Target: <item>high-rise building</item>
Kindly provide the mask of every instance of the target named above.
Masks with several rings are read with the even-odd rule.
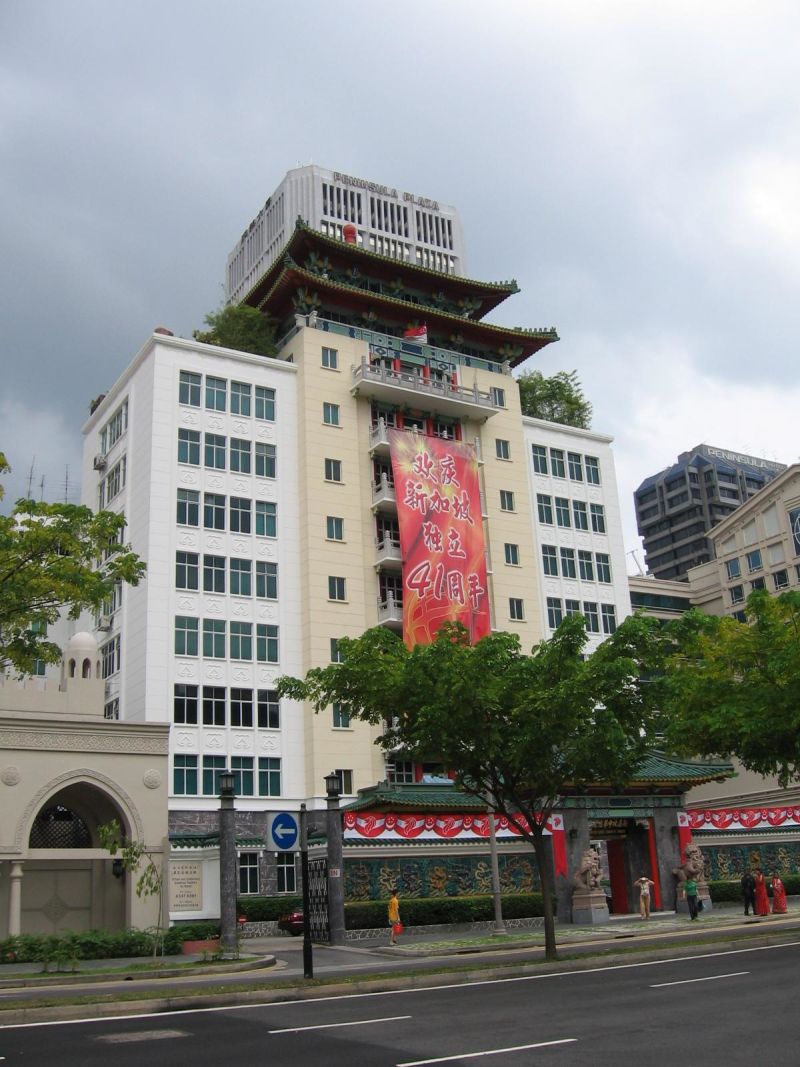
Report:
[[[289,171],[245,230],[228,258],[226,274],[226,300],[232,303],[242,302],[284,249],[299,218],[321,233],[341,239],[344,224],[355,225],[356,242],[359,246],[391,259],[449,274],[466,274],[466,262],[462,228],[457,209],[436,200],[314,165],[306,165]]]
[[[713,551],[707,536],[709,530],[762,488],[786,467],[773,461],[702,444],[681,454],[675,464],[644,480],[634,493],[638,531],[643,541],[648,572],[659,578],[685,580],[687,570],[713,559]]]

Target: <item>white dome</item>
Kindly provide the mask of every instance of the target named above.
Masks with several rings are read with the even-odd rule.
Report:
[[[97,654],[98,646],[95,638],[90,632],[82,631],[74,634],[68,642],[66,649],[66,655],[78,657],[89,656],[94,656]]]

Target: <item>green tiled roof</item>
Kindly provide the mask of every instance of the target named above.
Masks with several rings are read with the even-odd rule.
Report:
[[[732,777],[734,773],[734,767],[729,761],[679,760],[655,750],[649,753],[636,772],[632,784],[658,782],[676,783],[688,782],[696,784]]]
[[[192,834],[176,833],[170,834],[169,840],[172,848],[213,848],[219,846],[219,836],[217,832],[202,834]],[[265,848],[265,839],[255,836],[236,837],[236,847],[241,848]]]
[[[458,789],[452,785],[417,784],[411,785],[393,785],[383,782],[366,789],[359,790],[357,799],[344,807],[345,810],[407,809],[417,811],[434,810],[483,812],[487,810],[485,802]]]

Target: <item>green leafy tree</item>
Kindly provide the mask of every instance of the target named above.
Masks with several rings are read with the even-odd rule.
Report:
[[[728,617],[707,616],[695,609],[669,625],[666,636],[672,651],[659,684],[663,687],[662,703],[666,713],[666,738],[676,752],[707,756],[736,756],[747,769],[765,775],[776,775],[783,786],[800,776],[800,592],[790,591],[774,597],[759,589],[748,597],[746,624]]]
[[[273,324],[269,318],[256,308],[244,305],[229,305],[207,315],[204,320],[209,329],[208,331],[193,330],[193,337],[200,342],[228,348],[239,351],[268,356],[274,355],[276,349]]]
[[[586,429],[590,428],[592,412],[592,405],[584,396],[576,371],[569,372],[561,371],[550,377],[545,377],[541,371],[534,370],[521,374],[518,378],[522,413],[527,416]]]
[[[584,660],[586,635],[583,617],[573,616],[565,620],[551,639],[537,644],[529,656],[522,653],[517,635],[497,632],[470,646],[465,628],[453,623],[442,628],[432,643],[408,650],[399,638],[379,627],[367,631],[358,639],[340,639],[341,663],[310,670],[304,680],[284,677],[277,682],[282,695],[311,702],[318,712],[336,700],[346,705],[353,716],[386,728],[379,743],[388,751],[401,750],[415,760],[438,758],[456,773],[456,782],[467,792],[487,800],[495,810],[508,817],[534,849],[543,891],[547,958],[556,958],[552,880],[543,828],[564,789],[602,780],[621,785],[630,778],[643,756],[656,718],[642,672],[657,650],[656,622],[642,618],[628,618],[593,655]]]
[[[125,525],[123,516],[107,511],[93,512],[85,506],[19,500],[9,515],[0,515],[0,670],[12,669],[22,674],[33,672],[35,661],[56,662],[61,658],[61,648],[46,638],[46,626],[56,621],[62,609],[66,609],[70,618],[77,618],[84,609],[97,609],[111,596],[116,582],[138,585],[146,566],[121,539]],[[0,452],[0,471],[10,468]]]

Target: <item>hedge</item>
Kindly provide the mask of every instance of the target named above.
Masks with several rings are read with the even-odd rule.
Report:
[[[39,962],[46,966],[51,963],[62,965],[74,960],[118,958],[151,956],[154,952],[155,938],[154,932],[132,929],[121,931],[92,930],[78,933],[68,932],[50,935],[19,935],[0,940],[0,963]],[[180,952],[180,941],[169,946],[165,937],[164,951],[168,954]]]
[[[254,896],[239,898],[237,902],[237,915],[244,915],[248,921],[275,921],[285,914],[302,907],[302,898],[298,896],[281,896],[277,897]]]
[[[740,880],[733,881],[725,880],[715,880],[708,883],[711,899],[715,902],[731,902],[742,903],[743,897]],[[782,881],[787,895],[800,895],[800,874],[789,874],[782,877]],[[765,875],[769,893],[769,875]]]

